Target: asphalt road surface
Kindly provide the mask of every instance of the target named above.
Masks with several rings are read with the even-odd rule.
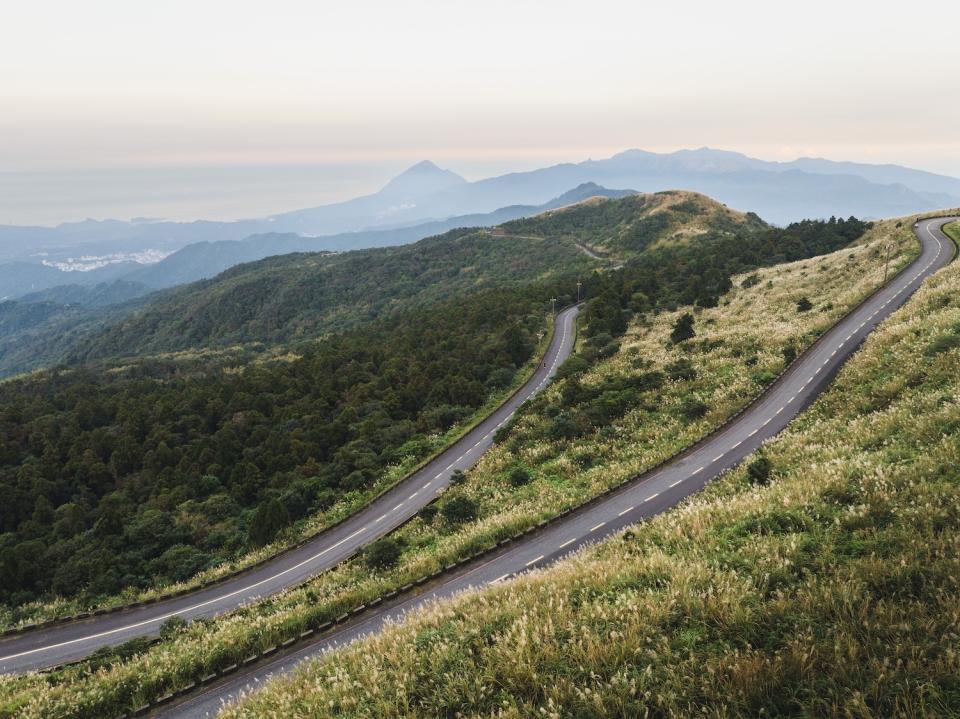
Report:
[[[344,522],[318,536],[303,546],[277,556],[274,560],[228,581],[193,593],[144,607],[33,631],[0,642],[0,673],[17,673],[56,665],[82,658],[103,646],[119,644],[139,636],[156,635],[165,619],[175,616],[190,620],[198,617],[218,615],[296,585],[336,565],[376,539],[385,535],[412,517],[447,487],[452,472],[471,468],[491,445],[494,432],[508,420],[522,403],[541,390],[572,351],[575,338],[575,321],[580,307],[574,306],[560,312],[555,319],[554,335],[540,366],[522,388],[473,429],[422,468]]]
[[[290,653],[221,679],[181,702],[164,708],[157,716],[184,718],[216,716],[223,703],[254,690],[267,679],[290,671],[305,659],[314,658],[379,629],[387,622],[399,621],[411,610],[466,590],[504,581],[517,574],[549,564],[583,546],[673,506],[700,489],[713,478],[738,464],[767,440],[777,434],[824,390],[838,370],[876,325],[903,304],[925,279],[951,261],[955,247],[940,229],[950,218],[921,221],[915,230],[923,248],[919,257],[887,286],[849,314],[805,352],[779,380],[734,421],[669,462],[605,498],[484,559],[476,566],[467,565],[462,571],[425,588],[421,593],[381,607]]]

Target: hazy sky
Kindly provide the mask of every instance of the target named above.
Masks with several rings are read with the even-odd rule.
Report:
[[[776,160],[806,155],[906,164],[960,176],[960,2],[684,2],[445,1],[251,2],[238,1],[32,0],[0,5],[0,173],[271,165],[375,166],[391,169],[428,157],[471,178],[504,170],[609,155],[628,147],[663,150],[711,145]]]

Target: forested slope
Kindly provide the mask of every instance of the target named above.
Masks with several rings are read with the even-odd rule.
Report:
[[[710,199],[684,192],[685,203],[674,201],[672,192],[610,200],[600,198],[488,230],[459,229],[406,246],[341,253],[290,254],[234,267],[215,278],[178,289],[78,346],[71,356],[77,360],[253,342],[277,343],[313,338],[328,331],[344,329],[393,312],[492,287],[514,286],[566,276],[584,276],[606,264],[587,256],[574,241],[603,241],[607,238],[640,233],[649,241],[709,232],[712,237],[725,233],[753,234],[767,227],[759,220],[731,212]],[[622,248],[625,259],[642,254],[648,245],[638,241]]]

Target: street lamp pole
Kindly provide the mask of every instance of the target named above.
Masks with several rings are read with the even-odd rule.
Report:
[[[556,298],[554,297],[555,298],[551,298],[552,306],[552,314],[555,318],[556,314]]]
[[[577,301],[579,304],[581,297],[581,289],[582,283],[578,280],[576,284],[577,290]]]
[[[885,266],[883,284],[886,284],[887,280],[889,261],[891,252],[893,248],[893,243],[888,243],[886,247],[886,251]]]

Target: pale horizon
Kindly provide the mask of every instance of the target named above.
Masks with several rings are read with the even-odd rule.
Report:
[[[960,43],[931,37],[930,28],[956,26],[960,8],[926,0],[907,6],[815,2],[789,9],[753,1],[721,5],[703,2],[676,8],[603,0],[587,8],[574,2],[356,2],[347,7],[285,0],[270,5],[218,0],[151,5],[105,0],[79,4],[58,0],[41,0],[0,9],[0,221],[54,222],[85,217],[159,215],[177,219],[242,217],[331,202],[370,192],[410,164],[426,158],[472,179],[552,164],[604,157],[632,147],[659,152],[708,146],[781,162],[804,156],[906,166],[960,178]],[[216,185],[192,188],[190,177],[237,169],[233,184],[257,183],[249,168],[263,167],[264,195],[215,199]],[[75,178],[114,172],[143,186],[84,185]],[[150,190],[149,177],[182,173],[182,193],[175,178]],[[319,168],[315,187],[298,180],[307,168]],[[146,197],[120,201],[128,192]]]

